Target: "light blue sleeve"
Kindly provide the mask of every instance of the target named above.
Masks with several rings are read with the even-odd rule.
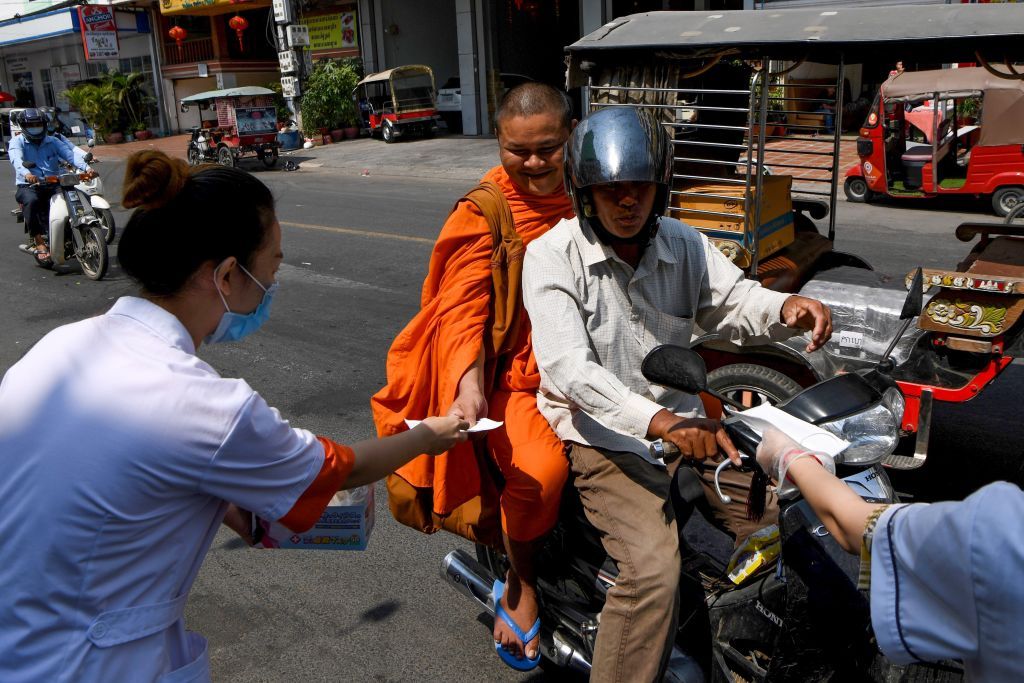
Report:
[[[79,164],[73,151],[73,147],[69,142],[50,137],[59,156],[65,161],[79,170],[83,172],[87,170],[86,166]]]
[[[871,620],[881,651],[897,663],[946,659],[976,660],[992,638],[999,639],[1021,630],[1021,624],[1005,624],[985,634],[986,623],[996,622],[1014,591],[1019,595],[1024,572],[1024,493],[1013,484],[997,483],[985,487],[962,502],[917,504],[889,509],[878,519],[871,551]]]
[[[23,140],[22,136],[17,136],[10,141],[8,152],[9,160],[16,172],[16,184],[24,183],[24,179],[28,172],[22,164],[23,160]]]
[[[255,391],[239,412],[226,438],[207,467],[200,484],[201,492],[233,503],[266,519],[277,520],[286,515],[319,474],[324,462],[324,448],[313,434],[305,430],[293,429],[277,410],[271,407]]]

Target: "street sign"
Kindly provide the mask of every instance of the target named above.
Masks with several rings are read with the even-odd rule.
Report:
[[[281,73],[290,73],[297,72],[299,66],[295,51],[291,50],[285,50],[278,53],[279,64]]]
[[[273,0],[272,4],[275,21],[280,24],[285,24],[290,23],[294,20],[294,16],[292,7],[291,0]]]
[[[288,46],[293,48],[302,47],[310,46],[310,39],[308,26],[299,24],[287,26],[286,30],[287,34]]]
[[[296,77],[285,76],[281,78],[282,90],[283,96],[287,98],[293,98],[301,95],[301,91],[299,81]]]

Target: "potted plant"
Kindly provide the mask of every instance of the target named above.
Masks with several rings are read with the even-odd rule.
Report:
[[[346,59],[344,60],[322,60],[317,62],[306,83],[302,101],[302,120],[305,136],[310,137],[318,137],[326,142],[331,139],[340,140],[344,135],[344,127],[346,122],[354,120],[357,114],[351,94],[361,77],[361,70],[358,60]]]
[[[977,123],[977,116],[981,106],[981,98],[974,96],[970,96],[959,100],[956,105],[957,120],[958,126],[972,125]]]
[[[140,121],[135,124],[134,134],[134,138],[139,141],[144,141],[149,139],[152,137],[152,133],[147,128],[144,122]]]
[[[103,75],[97,82],[80,84],[68,90],[65,94],[72,106],[93,122],[95,128],[102,136],[105,142],[112,143],[122,142],[125,138],[123,131],[134,132],[145,128],[143,119],[146,109],[152,100],[144,90],[145,78],[143,74],[138,72],[126,74],[111,72]]]

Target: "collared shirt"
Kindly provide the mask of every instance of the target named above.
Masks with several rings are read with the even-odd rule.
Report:
[[[9,159],[16,172],[15,185],[24,185],[29,183],[24,176],[31,174],[40,178],[60,175],[60,163],[61,159],[72,165],[80,171],[84,172],[88,170],[83,158],[79,158],[63,143],[48,135],[39,143],[29,142],[23,134],[15,137],[9,143]],[[35,162],[35,167],[28,169],[22,164],[26,161]]]
[[[1013,484],[999,482],[986,486],[963,501],[893,507],[883,512],[876,525],[871,551],[871,620],[881,652],[898,663],[952,659],[963,660],[969,681],[1012,681],[1020,679],[1024,646],[1024,492]]]
[[[187,632],[181,615],[190,588],[230,501],[271,521],[287,516],[318,478],[325,461],[325,447],[310,432],[294,429],[243,380],[222,378],[197,355],[187,330],[173,314],[141,298],[123,297],[106,314],[54,329],[9,370],[0,384],[0,501],[0,681],[153,681],[173,671],[175,682],[209,679],[205,639]],[[311,519],[316,520],[333,491],[328,491]]]
[[[764,341],[792,334],[780,322],[781,308],[788,295],[771,291],[750,280],[700,233],[675,219],[662,218],[655,240],[648,246],[635,270],[595,237],[594,233],[575,218],[561,221],[556,227],[529,245],[524,264],[523,283],[524,301],[532,323],[534,352],[541,370],[540,409],[562,440],[619,451],[634,452],[649,459],[647,432],[652,417],[663,408],[687,417],[704,414],[698,397],[649,383],[641,374],[641,363],[647,353],[660,344],[688,345],[697,328],[718,333],[737,343]]]

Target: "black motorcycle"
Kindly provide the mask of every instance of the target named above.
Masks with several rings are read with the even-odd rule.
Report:
[[[962,680],[962,669],[954,664],[898,666],[879,653],[871,629],[868,597],[857,589],[859,559],[843,551],[803,499],[781,501],[778,528],[781,553],[738,585],[728,578],[725,564],[703,548],[691,547],[681,533],[703,491],[691,467],[679,467],[670,493],[679,528],[683,562],[679,584],[682,618],[664,680],[691,683],[699,681],[802,681],[847,680],[865,681]],[[548,661],[584,674],[589,673],[601,607],[617,575],[617,567],[605,553],[596,530],[588,524],[571,480],[565,491],[559,520],[536,561],[541,602],[541,652]],[[877,368],[824,380],[776,407],[839,436],[852,444],[836,457],[837,473],[867,502],[892,503],[898,499],[880,462],[896,448],[904,399],[891,378],[888,352]],[[477,545],[476,558],[459,549],[444,558],[442,573],[447,581],[493,615],[492,584],[507,573],[507,558],[489,547]],[[704,362],[693,350],[664,345],[649,352],[641,369],[649,381],[692,393],[708,392]],[[753,458],[760,438],[734,414],[724,420],[725,428],[743,456],[745,469],[756,470],[752,499],[766,479]],[[915,280],[903,310],[904,328],[920,311],[922,286]],[[674,457],[667,444],[655,446],[665,458]],[[731,463],[727,460],[716,467],[715,479]],[[731,400],[716,396],[727,406]]]

